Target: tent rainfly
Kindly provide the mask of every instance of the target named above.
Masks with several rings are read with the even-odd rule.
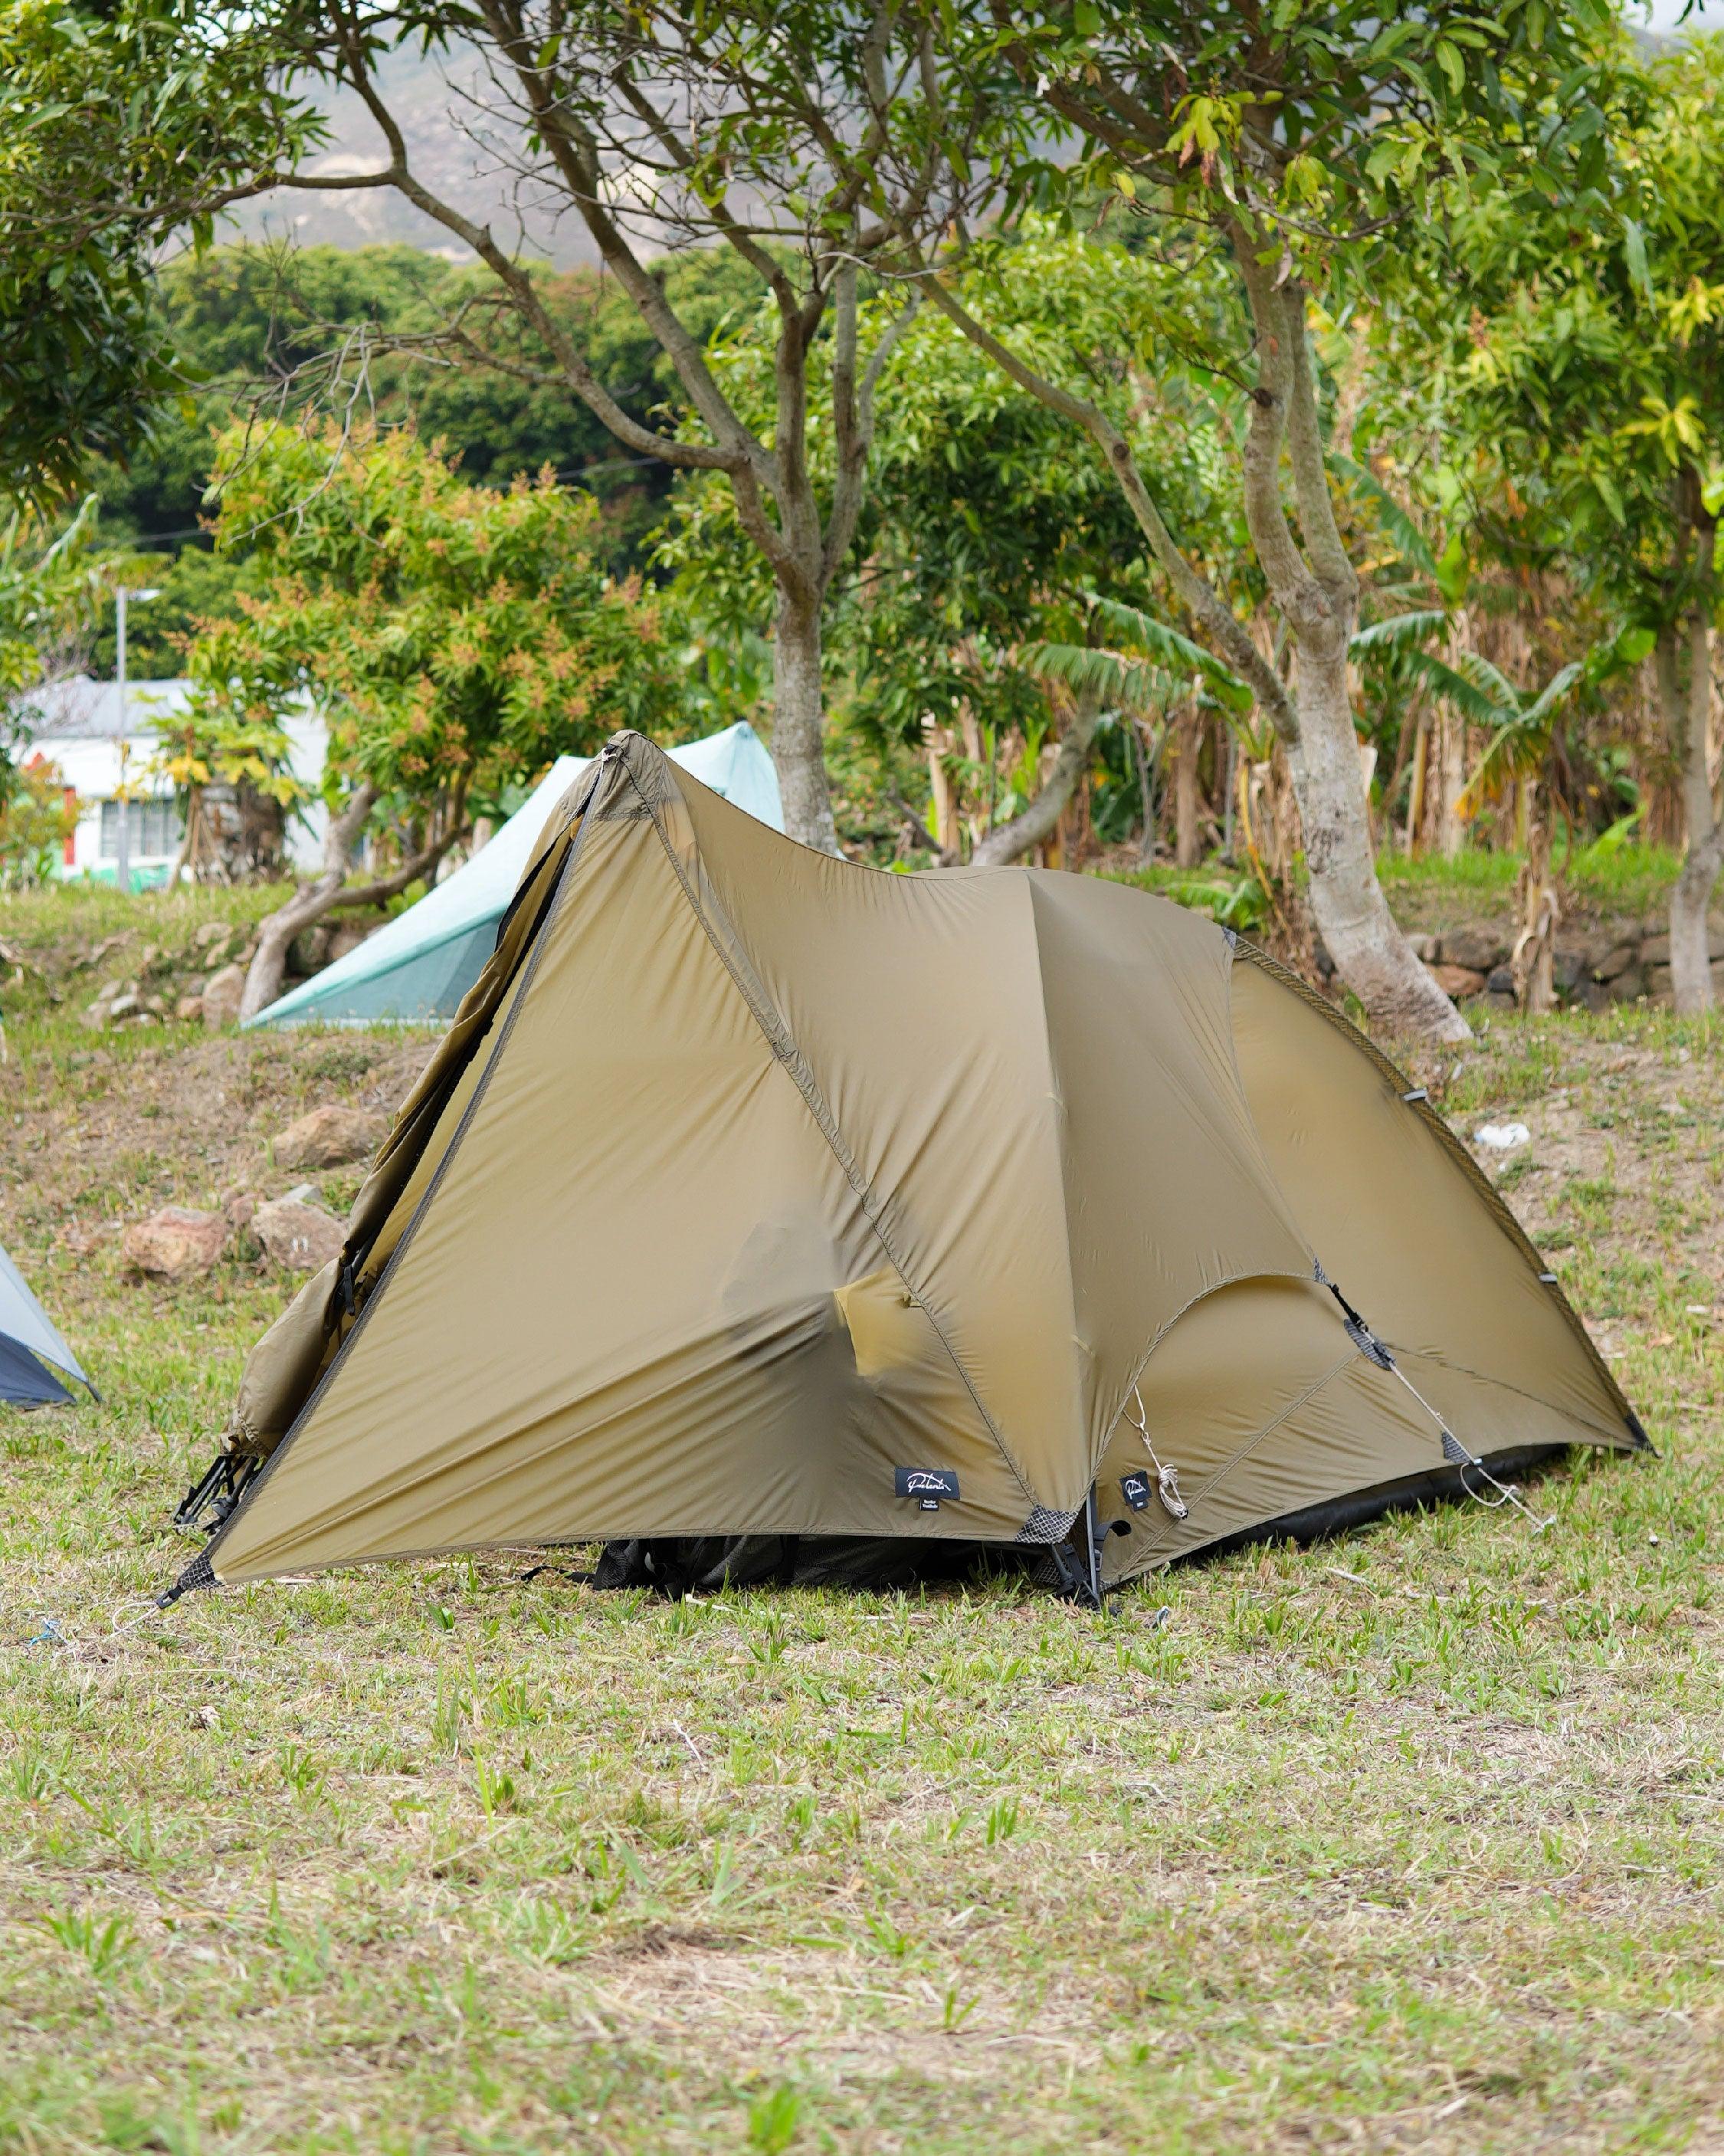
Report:
[[[560,807],[505,915],[495,953],[386,1141],[354,1206],[342,1255],[307,1286],[251,1354],[221,1456],[181,1510],[215,1531],[164,1602],[192,1588],[399,1557],[608,1541],[600,1579],[887,1577],[1004,1553],[1075,1594],[1094,1594],[1173,1557],[1255,1533],[1306,1534],[1427,1496],[1473,1491],[1576,1443],[1629,1451],[1646,1438],[1557,1281],[1424,1095],[1298,979],[1208,921],[1121,884],[1019,868],[885,875],[800,848],[717,798],[636,734],[621,734]]]
[[[554,808],[590,764],[588,757],[560,758],[519,810],[463,866],[407,911],[388,921],[359,946],[247,1021],[248,1025],[449,1024],[492,952],[498,922]],[[670,757],[703,783],[777,830],[782,830],[782,819],[776,773],[770,757],[750,726],[742,721],[706,738],[669,750]]]
[[[72,1397],[63,1378],[70,1376],[90,1389],[89,1378],[4,1250],[0,1248],[0,1403],[27,1406],[69,1404]]]

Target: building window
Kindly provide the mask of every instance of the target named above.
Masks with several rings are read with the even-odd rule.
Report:
[[[171,857],[177,852],[183,835],[183,828],[176,802],[172,798],[134,798],[127,803],[127,855],[132,861]],[[119,802],[110,799],[100,803],[100,857],[105,860],[118,860]]]

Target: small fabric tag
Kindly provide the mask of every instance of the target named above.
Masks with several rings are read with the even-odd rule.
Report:
[[[943,1501],[957,1502],[960,1495],[958,1476],[954,1471],[899,1467],[895,1470],[895,1491],[897,1496],[917,1499],[921,1510],[936,1511]]]
[[[1152,1494],[1152,1486],[1147,1476],[1140,1472],[1131,1472],[1121,1477],[1120,1487],[1124,1502],[1132,1511],[1142,1511],[1148,1507]]]

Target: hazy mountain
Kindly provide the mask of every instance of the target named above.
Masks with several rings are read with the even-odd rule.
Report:
[[[398,52],[379,69],[379,85],[405,136],[410,167],[430,189],[481,224],[488,223],[505,246],[568,268],[597,260],[596,253],[577,214],[565,205],[521,198],[516,177],[505,168],[504,144],[496,123],[476,107],[483,78],[479,62]],[[300,244],[352,248],[386,242],[406,243],[461,259],[470,259],[470,251],[445,228],[416,209],[393,187],[326,193],[282,188],[236,209],[230,217],[233,237],[292,239]],[[327,146],[304,167],[309,175],[336,176],[377,169],[387,162],[387,149],[374,121],[355,92],[341,89],[324,105],[331,131]]]

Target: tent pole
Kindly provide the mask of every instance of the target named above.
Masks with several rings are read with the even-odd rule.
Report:
[[[1102,1532],[1100,1527],[1095,1484],[1092,1482],[1086,1494],[1083,1514],[1088,1595],[1091,1606],[1099,1610],[1103,1607],[1101,1579],[1101,1549]]]

